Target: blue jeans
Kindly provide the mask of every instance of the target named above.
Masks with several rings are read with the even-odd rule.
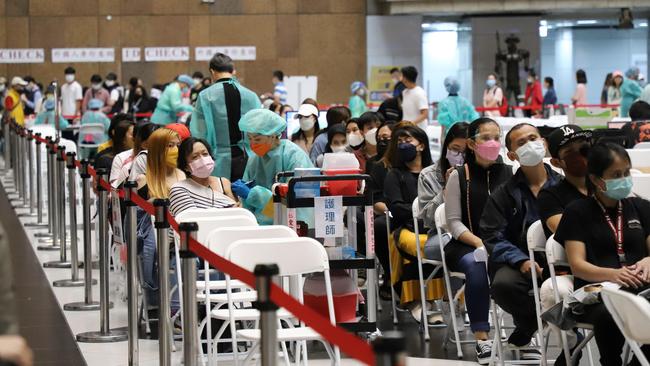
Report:
[[[468,253],[462,257],[457,266],[461,272],[465,274],[466,278],[465,285],[465,293],[466,305],[470,321],[470,327],[472,332],[483,331],[488,332],[490,328],[489,323],[489,307],[490,299],[486,268],[484,263],[476,262],[472,253]]]

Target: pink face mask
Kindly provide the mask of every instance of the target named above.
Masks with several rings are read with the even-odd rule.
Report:
[[[500,141],[490,140],[491,141],[484,142],[476,145],[476,151],[477,155],[486,160],[494,161],[498,158],[501,147]]]
[[[192,176],[200,178],[206,178],[210,176],[214,168],[215,164],[213,160],[210,156],[203,156],[193,161],[189,165]]]

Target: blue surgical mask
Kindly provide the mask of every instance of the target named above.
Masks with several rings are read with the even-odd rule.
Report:
[[[606,184],[606,191],[603,192],[606,196],[614,200],[621,200],[629,196],[632,190],[633,184],[631,175],[626,177],[604,180]]]
[[[496,85],[496,80],[494,79],[487,79],[486,82],[487,87],[490,88],[491,88]]]

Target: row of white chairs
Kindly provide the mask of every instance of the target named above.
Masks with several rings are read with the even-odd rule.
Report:
[[[299,301],[303,303],[302,276],[312,273],[324,273],[330,323],[335,324],[334,306],[329,271],[329,261],[324,247],[316,240],[309,238],[301,238],[291,229],[282,225],[266,226],[258,226],[254,216],[247,210],[239,208],[223,209],[188,210],[176,216],[177,222],[198,222],[197,240],[207,246],[210,251],[229,260],[247,270],[252,271],[257,263],[276,263],[280,270],[279,278],[293,278],[294,282],[299,284],[296,293]],[[261,336],[258,329],[238,329],[238,324],[258,322],[260,312],[247,306],[257,298],[257,293],[244,284],[226,275],[224,280],[211,280],[209,264],[204,260],[203,273],[204,279],[197,282],[197,300],[204,304],[207,316],[199,323],[199,334],[206,328],[207,359],[210,366],[218,358],[215,354],[216,346],[227,327],[229,327],[235,365],[239,360],[238,343],[244,342],[253,344],[246,357],[245,363],[249,361],[254,355]],[[298,365],[301,359],[307,364],[307,340],[322,341],[334,364],[340,364],[340,353],[338,347],[331,347],[317,332],[301,323],[285,309],[281,308],[277,312],[279,321],[278,338],[285,361],[289,364],[288,350],[285,343],[295,342],[294,356]],[[211,319],[217,319],[223,321],[222,327],[212,339]],[[181,306],[197,306],[197,304],[181,304]],[[179,279],[179,287],[182,288],[182,279]]]

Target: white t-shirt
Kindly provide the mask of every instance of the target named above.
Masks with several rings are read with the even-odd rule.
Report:
[[[403,120],[408,121],[415,121],[420,115],[420,111],[424,109],[428,109],[428,99],[426,93],[422,87],[418,86],[411,89],[405,88],[402,93],[403,97],[402,107],[403,113]],[[418,124],[422,128],[426,128],[429,119],[427,118]]]
[[[75,115],[76,111],[76,101],[83,99],[82,91],[82,87],[78,82],[74,81],[72,84],[64,83],[61,87],[61,112],[63,116],[71,116]]]

